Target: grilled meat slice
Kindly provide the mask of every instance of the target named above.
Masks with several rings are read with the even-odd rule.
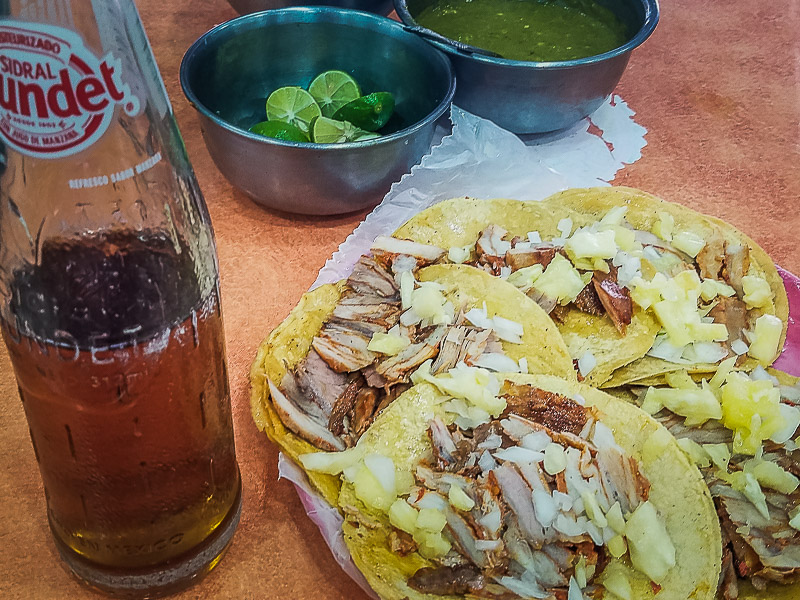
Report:
[[[608,446],[602,446],[597,449],[596,460],[600,477],[600,481],[611,505],[618,500],[623,513],[631,512],[637,508],[641,502],[649,498],[650,483],[639,470],[638,465],[635,459],[622,453],[619,449]]]
[[[505,262],[511,267],[512,271],[516,271],[522,268],[539,264],[546,269],[549,264],[560,249],[552,244],[548,243],[541,243],[528,248],[512,248],[507,251],[505,255]]]
[[[408,378],[408,374],[426,360],[435,356],[439,346],[446,333],[448,327],[443,325],[437,327],[422,340],[408,346],[396,355],[387,358],[376,364],[376,371],[391,383],[405,382]]]
[[[445,250],[436,246],[415,242],[410,240],[381,235],[376,238],[372,244],[371,251],[374,258],[387,269],[391,269],[397,273],[393,267],[400,257],[412,257],[413,261],[402,260],[408,266],[419,268],[435,263],[444,256]],[[403,267],[400,271],[409,269]]]
[[[511,242],[503,238],[508,235],[508,231],[496,224],[491,224],[482,231],[476,245],[476,250],[479,255],[484,255],[501,258],[505,256],[507,251],[511,249]]]
[[[367,387],[363,387],[357,393],[351,413],[350,424],[351,422],[351,433],[359,437],[365,432],[374,419],[380,395],[379,391],[373,388]]]
[[[546,313],[550,314],[557,305],[557,299],[549,297],[533,288],[532,288],[526,292],[526,295],[536,302]]]
[[[432,448],[436,465],[439,470],[446,471],[456,463],[457,445],[446,425],[440,418],[436,417],[429,422],[428,436],[431,441]]]
[[[352,410],[359,392],[365,385],[365,383],[362,377],[353,377],[343,392],[336,400],[328,421],[327,427],[335,436],[341,436],[345,431],[344,419]]]
[[[697,255],[695,260],[698,267],[700,276],[704,279],[720,279],[725,251],[726,242],[718,230],[713,235],[706,239],[706,244]]]
[[[595,271],[592,278],[592,284],[602,305],[620,334],[625,335],[626,329],[632,319],[633,306],[629,290],[617,283],[617,268],[612,266],[608,274],[601,271]]]
[[[318,335],[312,340],[312,346],[324,361],[335,371],[340,373],[356,371],[373,363],[377,356],[367,348],[372,336],[356,329],[352,329],[331,322],[324,324]]]
[[[505,381],[501,390],[502,396],[507,401],[507,406],[501,417],[505,417],[512,413],[543,425],[556,432],[567,432],[577,435],[582,431],[587,421],[587,412],[585,408],[568,397],[528,385],[518,385]]]
[[[545,533],[543,527],[536,517],[531,499],[532,491],[525,480],[511,463],[505,463],[493,471],[501,490],[503,498],[517,519],[521,531],[533,548],[541,548],[546,540]]]
[[[749,247],[743,245],[726,243],[722,272],[723,279],[736,290],[738,296],[743,298],[744,292],[742,282],[742,278],[747,275],[750,268],[750,252]]]
[[[727,542],[727,538],[723,537],[723,547],[722,564],[717,594],[718,600],[738,600],[738,583],[736,571],[733,562],[733,555],[730,546]]]
[[[490,351],[489,346],[497,339],[491,330],[478,329],[468,326],[450,326],[440,345],[439,353],[432,365],[431,372],[435,375],[446,371],[454,367],[461,362],[470,365],[483,353]]]
[[[294,375],[298,388],[304,397],[318,406],[324,418],[329,418],[337,399],[342,395],[349,384],[348,376],[333,370],[320,356],[317,352],[311,349],[307,355],[294,369]],[[306,409],[305,405],[301,405],[305,412],[314,412]]]
[[[401,310],[399,302],[388,302],[378,296],[362,296],[350,291],[345,291],[333,311],[331,318],[341,321],[348,321],[358,323],[367,323],[380,326],[380,331],[388,330],[399,321]]]
[[[594,285],[586,285],[576,298],[573,303],[580,311],[596,316],[600,316],[605,314],[606,310],[596,290]]]
[[[357,293],[366,296],[378,296],[389,301],[399,302],[399,288],[392,274],[373,257],[362,256],[356,264],[346,283],[347,287]]]
[[[451,566],[424,567],[418,570],[413,576],[408,579],[408,584],[411,588],[423,593],[437,595],[460,595],[476,593],[485,587],[486,581],[481,571],[471,565]]]
[[[747,328],[748,324],[747,308],[745,303],[737,297],[728,297],[720,296],[716,299],[718,303],[709,311],[708,316],[712,317],[716,323],[721,323],[726,325],[729,334],[728,341],[731,342],[743,338],[743,330]]]
[[[293,432],[318,448],[329,451],[344,450],[346,445],[323,425],[313,419],[299,408],[295,401],[286,396],[272,381],[268,380],[268,384],[275,409],[282,422]]]
[[[389,534],[389,543],[391,551],[399,556],[404,557],[418,550],[418,545],[413,539],[411,535],[401,530],[393,529]]]

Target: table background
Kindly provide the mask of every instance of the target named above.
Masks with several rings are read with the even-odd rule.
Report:
[[[790,0],[761,3],[744,0],[663,0],[661,21],[651,39],[635,51],[617,91],[637,113],[635,120],[648,129],[642,159],[620,172],[613,183],[635,186],[726,220],[750,234],[781,266],[800,274],[799,228],[800,151],[800,3]],[[178,598],[291,598],[360,599],[366,597],[334,563],[318,532],[305,515],[290,483],[276,481],[276,452],[250,419],[248,370],[258,344],[290,311],[326,260],[366,213],[330,218],[297,217],[266,211],[232,188],[215,168],[202,141],[197,116],[182,94],[177,77],[182,54],[199,35],[236,14],[224,0],[136,0],[141,13],[217,233],[237,450],[244,486],[243,518],[226,558],[200,585],[180,594]],[[0,351],[0,598],[100,598],[72,580],[58,558],[47,527],[43,492],[7,353]]]

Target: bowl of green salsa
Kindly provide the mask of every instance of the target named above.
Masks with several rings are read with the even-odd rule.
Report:
[[[566,128],[592,113],[610,96],[626,68],[631,52],[648,38],[656,26],[659,15],[657,0],[394,0],[396,12],[405,24],[449,56],[455,69],[458,84],[454,103],[463,109],[488,119],[513,132],[523,134],[548,132]]]

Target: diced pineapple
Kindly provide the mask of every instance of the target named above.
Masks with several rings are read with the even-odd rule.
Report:
[[[434,508],[421,508],[418,514],[416,524],[418,528],[431,532],[441,532],[444,528],[447,522],[446,518],[443,512]]]
[[[656,273],[651,280],[647,281],[641,277],[634,277],[630,283],[631,297],[633,301],[643,309],[647,309],[658,302],[662,300],[662,291],[666,285],[668,280],[662,273]],[[642,260],[642,272],[647,271],[648,261]]]
[[[442,291],[433,286],[424,285],[414,290],[411,296],[411,306],[418,316],[422,317],[423,319],[432,318],[440,314],[444,305],[447,301]]]
[[[624,537],[618,533],[608,541],[607,546],[610,554],[615,558],[619,558],[623,556],[627,551],[627,544]]]
[[[696,301],[700,294],[701,290],[701,281],[696,271],[690,269],[683,270],[673,277],[672,280],[678,287],[686,292],[684,298]]]
[[[401,335],[396,335],[388,333],[379,332],[375,332],[372,337],[367,347],[368,350],[392,356],[397,354],[410,344],[409,338]]]
[[[470,511],[475,506],[475,502],[456,484],[452,484],[447,495],[451,505],[455,508],[462,511]]]
[[[744,294],[743,299],[749,308],[754,307],[763,307],[768,305],[772,300],[774,295],[768,282],[761,277],[752,275],[745,275],[742,279],[742,283]]]
[[[389,520],[392,525],[401,530],[413,535],[417,526],[418,513],[417,509],[411,506],[404,499],[397,499],[392,504],[388,513]]]
[[[657,584],[663,582],[669,571],[676,563],[676,552],[663,521],[652,504],[648,500],[638,506],[631,515],[626,524],[625,530],[632,566],[646,575]]]
[[[451,544],[443,537],[441,533],[425,532],[421,537],[422,543],[418,542],[419,546],[419,551],[422,556],[426,558],[435,558],[447,554],[451,548]]]
[[[389,493],[371,471],[368,467],[364,466],[358,470],[353,482],[356,497],[368,506],[385,512],[389,510],[396,498],[395,493]]]
[[[586,284],[578,270],[573,267],[569,260],[560,254],[556,254],[544,272],[533,284],[533,289],[550,298],[556,299],[560,304],[565,305],[574,300]]]
[[[673,236],[672,243],[675,247],[693,258],[695,258],[703,248],[705,246],[705,242],[703,238],[689,231],[680,231]]]
[[[659,404],[667,408],[672,412],[685,417],[687,426],[693,426],[701,424],[710,419],[720,419],[722,415],[722,408],[719,401],[709,389],[697,389],[649,388],[646,397],[647,402]]]
[[[603,581],[603,587],[614,596],[620,600],[635,600],[633,594],[630,582],[626,576],[622,571],[617,570],[605,577]]]
[[[694,341],[687,326],[687,323],[699,320],[696,303],[686,300],[663,300],[653,305],[653,309],[659,321],[667,332],[671,343],[676,346],[683,346]]]
[[[510,274],[507,280],[510,283],[523,291],[526,291],[532,287],[534,282],[541,276],[544,270],[541,264],[536,264],[528,267],[524,267]]]
[[[742,374],[734,372],[728,375],[727,382],[721,389],[722,421],[724,426],[734,431],[734,451],[754,455],[762,442],[783,428],[785,421],[780,409],[780,391],[767,380],[751,380]]]
[[[400,276],[400,288],[401,304],[404,311],[411,308],[412,298],[412,294],[415,290],[416,282],[412,271],[404,271]]]
[[[727,444],[722,443],[718,444],[702,444],[702,448],[708,455],[711,459],[712,463],[723,473],[727,473],[728,467],[731,457],[730,449]]]
[[[566,242],[564,248],[571,259],[590,258],[611,259],[616,255],[618,248],[615,239],[615,232],[610,230],[595,232],[590,231],[586,229],[578,229]]]
[[[637,248],[636,235],[633,230],[622,226],[613,227],[615,243],[622,251],[630,252]],[[640,250],[642,248],[638,245]]]
[[[761,485],[784,494],[791,494],[796,490],[800,482],[797,477],[785,470],[779,464],[766,460],[752,459],[747,463],[753,463],[752,467],[745,463],[745,471],[750,471]]]
[[[763,366],[768,366],[774,361],[779,350],[779,345],[783,330],[783,322],[777,317],[773,315],[766,314],[759,316],[756,321],[754,329],[754,337],[748,350],[748,355],[755,359]]]
[[[600,219],[599,223],[601,227],[609,226],[620,225],[624,222],[626,213],[629,208],[625,205],[621,205],[612,208]]]
[[[701,284],[701,297],[704,301],[709,302],[718,296],[730,297],[734,296],[736,292],[732,287],[725,283],[714,279],[704,279]]]
[[[300,455],[299,459],[303,466],[306,470],[313,471],[335,475],[356,464],[362,459],[364,453],[362,449],[357,446],[340,452],[318,452]]]
[[[386,456],[379,454],[370,454],[365,457],[364,462],[365,466],[370,470],[372,474],[388,494],[392,495],[396,495],[397,491],[396,482],[396,471],[394,463],[392,459]]]
[[[671,214],[664,212],[658,212],[658,221],[653,225],[652,232],[657,236],[663,240],[668,241],[672,241],[675,222],[674,218]]]
[[[690,336],[696,341],[720,342],[728,340],[729,334],[726,325],[721,323],[688,322],[687,325]]]
[[[621,508],[619,502],[615,501],[606,514],[606,517],[609,525],[616,533],[620,534],[624,533],[625,523]]]
[[[738,357],[732,356],[722,361],[714,375],[708,383],[708,386],[716,393],[723,384],[732,370]]]
[[[677,371],[669,372],[665,374],[665,380],[670,387],[678,389],[697,389],[697,385],[693,379],[691,378],[686,370],[682,369]]]

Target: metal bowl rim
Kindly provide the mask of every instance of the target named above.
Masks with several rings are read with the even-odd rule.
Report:
[[[222,128],[257,143],[330,152],[339,152],[356,148],[364,148],[388,144],[407,137],[435,121],[444,114],[451,104],[455,93],[456,85],[454,70],[447,56],[414,34],[406,30],[403,24],[383,16],[363,11],[324,6],[315,7],[298,6],[279,9],[271,9],[239,16],[217,25],[198,38],[184,54],[180,67],[180,82],[184,94],[196,110]],[[395,28],[415,44],[421,43],[421,48],[434,51],[432,55],[443,65],[449,76],[449,86],[442,101],[426,117],[407,127],[396,132],[360,142],[333,143],[325,144],[310,142],[295,142],[266,137],[238,127],[221,118],[205,106],[196,95],[189,84],[189,66],[208,41],[222,35],[229,29],[244,21],[257,20],[263,17],[276,17],[286,14],[313,14],[328,17],[356,17],[377,26],[373,31],[379,31],[382,26]],[[337,18],[328,22],[341,23]],[[297,24],[309,21],[298,20]]]
[[[639,0],[645,9],[644,21],[636,35],[624,44],[614,49],[604,53],[584,58],[562,61],[522,61],[461,52],[452,45],[432,40],[425,40],[430,44],[451,55],[493,65],[528,69],[551,70],[575,68],[604,61],[629,52],[643,43],[653,32],[659,20],[660,10],[658,0]],[[409,26],[425,28],[415,21],[408,10],[406,0],[393,0],[395,11],[403,23]]]

